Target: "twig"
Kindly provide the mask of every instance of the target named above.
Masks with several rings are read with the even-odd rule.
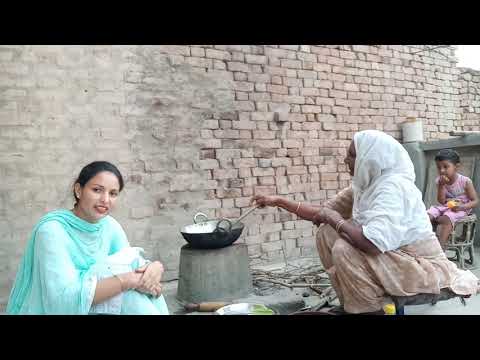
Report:
[[[313,286],[316,287],[329,287],[332,285],[325,283],[324,284],[318,283],[312,283],[314,284],[306,283],[301,283],[299,284],[291,284],[291,287],[308,287],[308,288]]]
[[[292,288],[292,286],[288,284],[278,281],[269,279],[255,279],[255,281],[262,281],[271,283],[280,285],[285,286],[289,288]]]
[[[284,246],[282,246],[281,250],[282,252],[285,264],[285,269],[289,268],[288,267],[288,263],[286,255],[284,248]],[[285,246],[285,241],[284,244]]]
[[[255,281],[263,281],[272,283],[284,286],[291,288],[293,288],[300,287],[298,288],[315,286],[318,287],[329,287],[332,285],[328,284],[310,284],[306,283],[294,284],[290,284],[283,282],[275,280],[274,280],[262,278],[258,279],[255,279]]]
[[[316,293],[322,296],[324,295],[324,291],[319,290],[315,288],[312,286],[310,286],[310,289]]]

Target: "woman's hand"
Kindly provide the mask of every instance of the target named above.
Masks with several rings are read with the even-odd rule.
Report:
[[[319,225],[323,223],[335,222],[335,223],[341,220],[343,220],[343,217],[336,211],[327,207],[322,207],[318,213],[314,216],[313,221],[316,225]]]
[[[149,288],[141,286],[140,286],[135,290],[138,291],[138,292],[146,294],[151,295],[157,298],[162,294],[162,285],[159,283],[154,285]]]
[[[151,294],[157,297],[161,295],[162,286],[160,282],[164,271],[163,265],[159,261],[155,261],[142,267],[135,270],[135,272],[142,275],[140,281],[139,285],[137,288],[138,291]]]
[[[258,205],[261,207],[269,206],[272,207],[278,206],[278,202],[280,198],[281,197],[275,196],[256,195],[252,197],[250,201],[250,205],[254,205],[252,204]]]
[[[142,277],[142,273],[131,272],[127,272],[129,273],[125,273],[116,275],[120,280],[122,284],[122,290],[125,291],[132,289],[136,289],[140,286],[140,282]]]

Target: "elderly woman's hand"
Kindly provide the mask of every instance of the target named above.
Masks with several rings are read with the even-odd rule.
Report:
[[[250,205],[259,205],[260,207],[271,206],[271,207],[278,206],[278,201],[281,197],[275,196],[256,195],[252,197],[250,201]]]
[[[323,223],[328,223],[329,221],[336,222],[337,222],[343,219],[343,217],[336,211],[327,207],[322,207],[316,215],[314,216],[313,221],[316,225],[319,225]]]
[[[163,265],[159,261],[155,261],[142,267],[135,270],[138,273],[143,273],[137,290],[144,293],[149,293],[157,297],[160,296],[162,287],[160,282],[164,269]]]

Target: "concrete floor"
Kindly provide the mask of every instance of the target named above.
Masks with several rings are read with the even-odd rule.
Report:
[[[405,306],[405,315],[480,315],[480,295],[466,299],[466,307],[462,304],[459,298],[455,298],[445,301],[440,302],[433,306],[429,304],[425,305]],[[287,289],[282,289],[268,296],[257,296],[253,295],[244,299],[239,299],[235,302],[242,302],[261,303],[280,310],[280,313],[286,314],[291,313],[305,306],[311,305],[315,305],[316,296],[311,296],[306,298],[302,297],[302,291],[294,291]],[[176,289],[177,281],[165,284],[164,288],[164,295],[168,305],[171,314],[176,315],[185,314],[183,307],[176,299]],[[476,256],[479,267],[471,270],[480,279],[480,249],[477,249]],[[265,270],[270,270],[270,268],[274,268],[279,265],[274,264],[265,267]],[[210,315],[213,313],[199,313],[195,312],[190,315]]]
[[[246,297],[232,301],[235,303],[252,303],[263,304],[273,309],[281,314],[288,314],[296,311],[315,301],[316,296],[311,296],[307,299],[301,295],[305,292],[303,289],[291,289],[279,287],[278,289],[267,295],[256,295],[253,293]],[[183,305],[178,302],[176,296],[178,281],[173,281],[163,285],[163,293],[171,315],[182,315],[186,314]],[[288,262],[297,265],[310,265],[320,263],[316,257],[315,259],[301,259]],[[255,266],[256,269],[271,270],[282,268],[284,264],[283,262],[263,266],[259,265]],[[188,315],[210,315],[213,313],[206,313],[192,312]]]

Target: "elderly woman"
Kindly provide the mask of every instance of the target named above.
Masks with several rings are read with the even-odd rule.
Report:
[[[317,235],[317,247],[320,258],[330,278],[344,311],[348,313],[378,313],[389,296],[407,296],[423,293],[437,294],[445,287],[460,295],[468,295],[477,293],[478,280],[471,272],[461,270],[446,258],[432,229],[421,194],[414,184],[415,176],[413,165],[406,150],[392,137],[377,130],[367,130],[356,133],[349,147],[345,161],[353,178],[351,187],[340,192],[335,198],[328,201],[320,208],[274,196],[254,196],[251,201],[264,206],[278,206],[320,226]]]

